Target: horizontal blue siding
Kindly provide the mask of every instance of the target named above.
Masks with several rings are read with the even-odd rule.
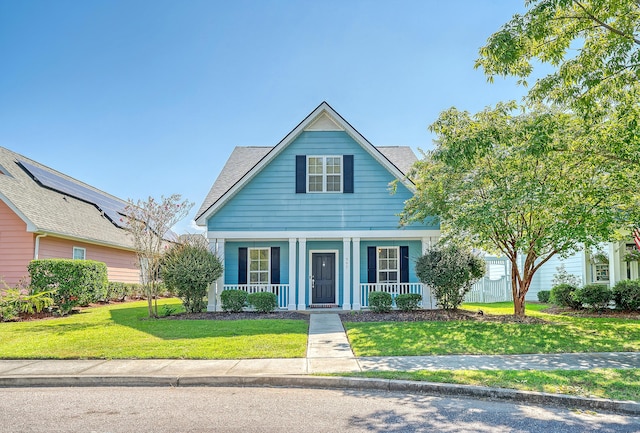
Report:
[[[390,194],[389,185],[395,178],[345,132],[305,131],[208,220],[208,229],[215,231],[289,231],[312,230],[392,230],[398,228],[399,219],[397,215],[404,209],[404,202],[413,195],[404,185],[399,184],[395,194]],[[344,155],[354,155],[354,193],[317,193],[295,194],[295,155]],[[406,229],[436,229],[439,227],[414,224]]]

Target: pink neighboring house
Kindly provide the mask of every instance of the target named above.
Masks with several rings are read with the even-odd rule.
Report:
[[[91,199],[78,199],[68,192],[78,195],[70,190],[81,191],[102,202],[126,206],[126,202],[0,146],[0,279],[11,287],[28,277],[27,265],[35,258],[70,258],[96,260],[107,264],[109,281],[137,283],[141,280],[131,237],[119,222],[112,221],[117,214],[102,211]],[[53,189],[51,182],[43,181],[44,177],[52,179],[63,186]]]

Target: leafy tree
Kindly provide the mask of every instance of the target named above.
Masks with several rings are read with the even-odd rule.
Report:
[[[533,101],[548,100],[568,105],[580,112],[589,112],[606,109],[626,101],[637,101],[640,72],[640,3],[636,0],[526,0],[527,12],[522,15],[517,14],[497,32],[490,37],[485,46],[480,49],[480,57],[476,62],[476,67],[482,67],[491,81],[495,75],[520,77],[524,84],[534,70],[534,62],[550,63],[556,69],[535,83],[529,95]]]
[[[442,113],[430,129],[437,134],[436,147],[414,166],[412,176],[415,180],[417,192],[406,204],[401,219],[402,223],[424,220],[433,215],[440,216],[443,233],[449,237],[463,237],[474,246],[489,252],[499,252],[509,259],[512,267],[512,288],[515,316],[525,316],[525,297],[536,271],[554,255],[571,255],[584,245],[589,246],[608,239],[623,221],[628,221],[630,189],[619,183],[606,158],[582,160],[568,153],[548,150],[551,145],[570,147],[573,142],[584,139],[583,123],[570,114],[543,109],[513,115],[517,106],[512,103],[499,105],[473,115],[452,108]]]
[[[481,51],[475,66],[482,68],[491,81],[496,76],[516,76],[526,85],[538,62],[550,64],[553,68],[552,72],[536,81],[528,93],[529,100],[535,102],[549,101],[559,106],[569,108],[584,118],[588,139],[569,148],[548,144],[556,150],[573,152],[579,159],[587,159],[594,155],[602,155],[616,163],[615,172],[619,173],[620,183],[640,192],[637,167],[640,161],[640,93],[640,3],[636,0],[526,0],[527,12],[522,15],[516,15],[498,31],[490,37]],[[636,197],[634,206],[640,206],[640,197]]]
[[[418,278],[433,289],[438,305],[445,310],[456,309],[464,300],[465,295],[471,290],[473,284],[485,274],[486,268],[485,261],[470,251],[462,249],[454,245],[446,245],[429,248],[417,261],[416,270]]]
[[[136,202],[129,200],[124,212],[124,221],[133,239],[142,276],[142,282],[148,302],[149,317],[158,317],[157,296],[162,254],[168,249],[170,244],[177,239],[170,229],[187,215],[193,204],[187,200],[181,201],[180,194],[174,194],[168,197],[162,196],[159,201],[150,196],[146,201],[140,200]]]
[[[175,290],[181,299],[187,313],[202,312],[206,307],[206,298],[209,285],[221,276],[223,268],[219,259],[205,247],[201,244],[187,243],[185,244],[177,244],[171,247],[164,256],[161,265],[161,274],[164,282],[170,289]]]

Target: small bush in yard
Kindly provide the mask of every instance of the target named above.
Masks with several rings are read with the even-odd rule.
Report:
[[[631,311],[640,309],[640,280],[622,280],[615,284],[612,290],[613,298],[616,304],[617,308]]]
[[[206,307],[206,303],[209,285],[222,275],[223,269],[220,260],[203,245],[177,244],[172,247],[164,256],[161,263],[161,274],[166,287],[171,291],[175,291],[182,302],[187,313],[195,313],[203,311]]]
[[[567,307],[575,309],[581,308],[581,303],[577,302],[573,297],[573,292],[577,291],[577,287],[569,284],[560,284],[555,286],[551,289],[551,293],[550,300],[552,304],[562,307]]]
[[[58,308],[57,312],[61,315],[66,315],[75,307],[81,305],[87,305],[92,302],[105,299],[107,288],[107,268],[105,263],[88,260],[54,259],[32,260],[28,267],[33,293],[51,292],[55,304]]]
[[[228,312],[242,312],[244,307],[248,306],[248,296],[247,292],[240,290],[225,290],[220,294],[221,300],[221,304],[223,311]]]
[[[416,266],[416,273],[421,282],[431,287],[439,308],[456,310],[463,301],[465,296],[471,289],[474,283],[486,273],[486,263],[482,258],[475,255],[468,249],[462,248],[456,245],[446,245],[437,245],[427,250],[424,255],[417,259]]]
[[[551,291],[547,290],[542,290],[537,293],[538,301],[542,303],[549,303],[550,301]]]
[[[584,287],[573,292],[573,296],[574,300],[582,305],[586,305],[591,309],[597,311],[602,311],[608,306],[612,298],[612,292],[608,285],[602,284],[589,284],[584,286]]]
[[[408,293],[410,294],[401,294],[396,297],[396,305],[399,310],[407,312],[416,310],[419,308],[419,304],[423,297],[419,294],[414,294]]]
[[[278,307],[277,297],[274,293],[266,292],[258,292],[256,293],[252,293],[248,295],[248,303],[254,307],[256,311],[263,313],[269,313],[274,311]]]
[[[391,311],[393,300],[391,294],[384,292],[376,291],[369,293],[369,307],[371,311],[380,313],[387,312]]]

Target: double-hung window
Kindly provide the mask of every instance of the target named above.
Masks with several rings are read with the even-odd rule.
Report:
[[[343,160],[342,156],[307,156],[307,192],[342,192],[343,182]]]
[[[260,284],[270,284],[270,248],[248,248],[248,278],[249,284],[255,285]]]
[[[399,282],[399,273],[400,269],[399,256],[399,247],[378,247],[377,252],[377,283],[395,283]]]

